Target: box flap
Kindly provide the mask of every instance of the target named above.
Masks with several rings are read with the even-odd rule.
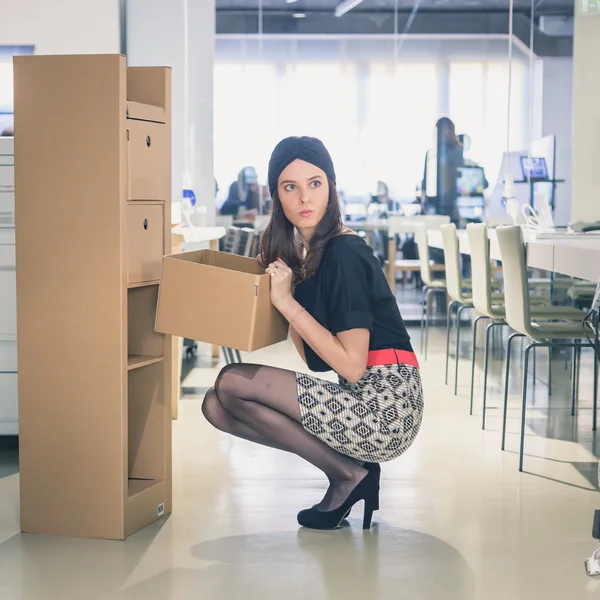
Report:
[[[160,107],[131,101],[127,101],[127,118],[137,120],[149,121],[153,122],[162,123],[166,123],[166,117],[164,108]]]
[[[260,275],[265,275],[265,279],[268,279],[263,268],[256,259],[206,249],[194,251],[174,254],[169,255],[167,258],[180,261],[192,262],[201,265],[206,265],[220,269],[238,272],[239,274]]]

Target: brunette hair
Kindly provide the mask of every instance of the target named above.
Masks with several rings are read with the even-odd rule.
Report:
[[[280,258],[291,268],[294,274],[294,283],[308,279],[313,276],[319,267],[327,243],[333,238],[342,233],[343,224],[335,182],[328,176],[329,194],[327,209],[317,227],[305,257],[303,255],[305,249],[303,243],[294,226],[286,217],[276,189],[272,195],[273,206],[270,221],[263,235],[261,243],[261,260],[264,267]]]
[[[453,147],[458,146],[462,146],[460,139],[457,135],[455,125],[453,121],[447,117],[442,117],[437,121],[436,126],[438,133],[439,137],[441,137],[447,145]]]

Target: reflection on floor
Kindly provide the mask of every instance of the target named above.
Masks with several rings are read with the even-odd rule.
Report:
[[[372,531],[361,531],[358,506],[343,529],[333,532],[316,532],[298,529],[295,512],[317,501],[327,485],[319,471],[295,457],[224,436],[205,424],[200,410],[203,393],[218,373],[205,346],[186,368],[179,420],[174,423],[174,513],[170,518],[150,526],[122,543],[19,534],[18,520],[18,473],[0,478],[0,599],[87,599],[281,599],[348,600],[361,599],[462,600],[577,599],[600,594],[600,582],[586,577],[582,562],[596,547],[590,536],[593,512],[599,503],[596,477],[598,438],[591,433],[591,356],[585,357],[577,416],[569,416],[569,372],[564,370],[564,357],[555,356],[553,395],[548,399],[544,353],[538,356],[537,381],[528,420],[525,474],[517,473],[519,413],[518,360],[515,360],[507,453],[499,451],[500,351],[494,363],[487,431],[482,431],[479,386],[476,398],[476,416],[468,416],[469,336],[465,335],[458,397],[443,383],[445,331],[436,327],[431,333],[429,361],[423,365],[426,407],[424,425],[415,445],[401,458],[383,466],[382,505]],[[289,343],[244,358],[296,370],[302,366]]]

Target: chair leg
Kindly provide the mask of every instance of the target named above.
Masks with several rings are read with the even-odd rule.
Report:
[[[421,321],[420,325],[421,339],[421,354],[423,354],[424,348],[424,340],[425,322],[426,300],[428,288],[427,286],[423,286],[422,291],[422,300],[421,304],[422,308],[421,313]]]
[[[488,325],[486,332],[486,341],[484,359],[484,378],[483,399],[482,422],[482,429],[485,430],[487,401],[487,387],[489,366],[490,342],[490,337],[493,338],[492,334],[495,327],[507,325],[502,321],[495,321]]]
[[[445,384],[448,385],[449,360],[450,354],[450,343],[451,323],[453,310],[457,303],[457,302],[453,300],[447,305],[446,324],[447,332],[446,339],[446,355],[445,378]]]
[[[225,347],[221,347],[222,351],[225,361],[226,364],[230,364],[230,363],[226,348]]]
[[[507,355],[505,379],[503,414],[502,435],[501,450],[504,451],[505,449],[507,414],[508,401],[510,368],[511,358],[511,348],[513,339],[518,338],[516,337],[524,338],[523,334],[514,333],[508,338],[507,349]]]
[[[594,374],[593,407],[593,431],[596,431],[597,423],[597,404],[598,396],[599,362],[598,357],[596,354],[596,343],[594,346],[594,354],[593,358],[594,362]]]
[[[552,395],[552,346],[548,347],[548,396]]]
[[[233,354],[233,350],[231,348],[227,348],[227,351],[229,359],[229,364],[231,364],[235,363],[235,359]]]
[[[465,305],[463,305],[458,308],[456,318],[456,345],[455,368],[454,395],[457,395],[458,389],[459,358],[460,352],[460,339],[461,317],[463,311],[472,307]]]
[[[533,387],[535,388],[536,384],[537,374],[537,356],[536,349],[535,346],[532,353],[533,355]]]
[[[575,414],[577,396],[579,365],[580,357],[578,345],[575,340],[575,345],[573,349],[573,370],[572,375],[571,408],[571,416],[574,416]]]
[[[581,360],[581,342],[578,342],[577,347],[577,374],[576,397],[577,402],[579,397],[580,382]]]
[[[470,410],[469,414],[472,415],[473,413],[474,391],[474,385],[475,367],[476,361],[477,339],[477,327],[480,320],[485,319],[489,319],[490,317],[482,315],[475,319],[473,327],[472,359],[471,379],[470,398]]]
[[[428,346],[429,324],[429,320],[431,309],[431,295],[435,293],[435,290],[429,287],[426,294],[426,300],[425,304],[426,308],[425,315],[425,349],[424,353],[425,359],[427,359],[428,351]]]
[[[527,395],[528,369],[530,351],[537,346],[534,344],[530,344],[525,351],[524,369],[523,378],[522,407],[520,440],[519,463],[519,472],[523,472],[524,450],[526,417]]]

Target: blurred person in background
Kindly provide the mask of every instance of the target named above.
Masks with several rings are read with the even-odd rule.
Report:
[[[457,206],[457,180],[459,167],[464,166],[464,148],[457,134],[454,122],[445,116],[436,122],[436,150],[429,150],[426,155],[424,173],[421,187],[422,191],[422,203],[424,207],[424,212],[432,212],[436,214],[449,216],[451,221],[458,224],[459,218]]]

